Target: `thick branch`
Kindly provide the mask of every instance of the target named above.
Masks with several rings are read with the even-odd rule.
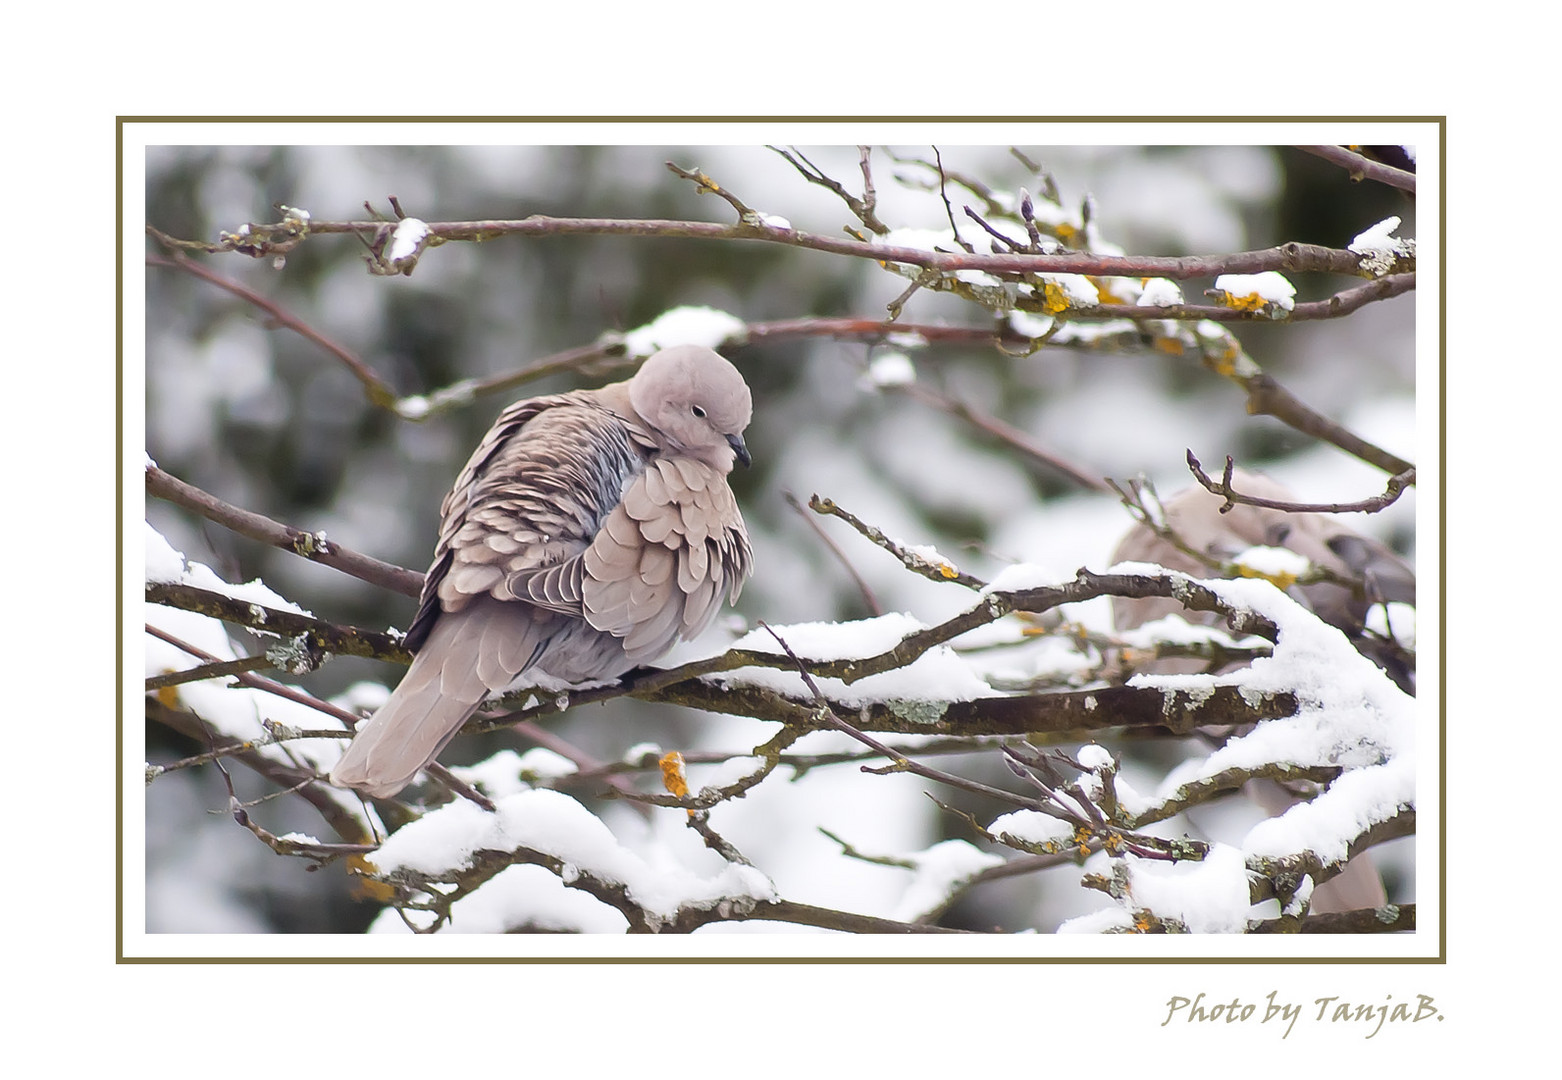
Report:
[[[1416,904],[1409,903],[1322,914],[1310,914],[1296,924],[1286,919],[1267,920],[1248,926],[1248,934],[1265,934],[1298,932],[1304,934],[1351,934],[1413,932],[1416,928]]]
[[[1251,899],[1253,903],[1278,897],[1280,888],[1291,888],[1305,876],[1310,876],[1315,886],[1329,880],[1342,872],[1349,861],[1375,845],[1415,834],[1417,813],[1413,804],[1400,805],[1394,816],[1366,827],[1350,844],[1345,857],[1337,861],[1327,861],[1310,852],[1304,852],[1281,858],[1248,857]]]
[[[165,582],[148,582],[144,588],[147,601],[207,615],[234,624],[286,638],[304,637],[308,646],[323,653],[364,657],[406,664],[411,662],[411,653],[401,645],[400,638],[384,633],[331,623],[294,612],[268,607],[192,586]]]
[[[1096,690],[986,697],[960,702],[885,701],[850,705],[831,700],[832,707],[863,729],[881,733],[957,736],[1080,733],[1112,728],[1159,728],[1183,734],[1198,727],[1246,724],[1293,715],[1298,707],[1294,695],[1280,694],[1248,702],[1237,687],[1221,687],[1198,693],[1135,687],[1107,687]],[[799,731],[828,730],[835,726],[820,718],[814,699],[748,685],[703,679],[679,683],[653,694],[634,694],[637,698],[687,706],[710,712],[782,722]],[[810,664],[816,673],[824,665]]]
[[[1268,374],[1260,373],[1249,376],[1238,373],[1233,376],[1248,391],[1247,410],[1252,415],[1268,415],[1299,431],[1329,443],[1393,475],[1414,471],[1414,465],[1366,441],[1308,406]]]

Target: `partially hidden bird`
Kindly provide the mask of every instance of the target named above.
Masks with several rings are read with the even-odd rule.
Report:
[[[752,567],[752,550],[728,477],[735,463],[751,464],[743,434],[752,416],[751,393],[735,366],[709,348],[685,345],[663,349],[646,360],[631,379],[599,388],[526,399],[508,406],[485,436],[443,501],[441,528],[416,615],[404,640],[414,661],[386,703],[362,726],[330,775],[331,782],[380,799],[394,796],[436,757],[489,696],[515,686],[612,680],[706,630],[723,604],[735,602]]]
[[[1255,546],[1285,547],[1303,556],[1315,566],[1332,571],[1339,579],[1292,586],[1289,592],[1324,621],[1343,631],[1363,654],[1374,660],[1406,693],[1414,693],[1414,672],[1396,642],[1366,632],[1366,615],[1375,603],[1415,604],[1415,571],[1381,542],[1351,530],[1332,516],[1239,504],[1222,513],[1225,498],[1196,485],[1167,500],[1163,508],[1167,528],[1192,550],[1224,562]],[[1308,910],[1316,914],[1380,907],[1388,901],[1384,883],[1369,851],[1350,859],[1343,872],[1316,886]],[[1201,578],[1214,576],[1217,571],[1140,523],[1122,539],[1113,557],[1115,562],[1149,562]],[[1175,599],[1113,597],[1114,621],[1120,631],[1175,613],[1190,621],[1214,625],[1217,615],[1185,611]],[[1295,502],[1293,493],[1266,475],[1233,470],[1233,487],[1249,495],[1280,502]],[[1298,798],[1275,781],[1248,781],[1243,790],[1271,816],[1283,814]],[[1207,668],[1205,661],[1170,659],[1137,665],[1135,670],[1167,674],[1188,673]],[[1342,582],[1359,582],[1360,594]]]
[[[1383,603],[1415,604],[1416,572],[1381,542],[1351,530],[1334,517],[1317,513],[1294,512],[1240,503],[1223,512],[1224,498],[1196,484],[1164,502],[1165,525],[1190,549],[1218,560],[1228,560],[1254,546],[1285,547],[1303,556],[1316,567],[1332,572],[1337,579],[1293,586],[1289,592],[1323,620],[1341,630],[1407,692],[1413,693],[1414,677],[1394,643],[1364,631],[1370,608]],[[1197,577],[1210,577],[1215,570],[1139,523],[1123,538],[1114,556],[1115,561],[1150,562]],[[1176,599],[1113,599],[1117,628],[1128,629],[1172,613],[1213,624],[1215,615],[1185,613]],[[1264,474],[1238,469],[1233,472],[1233,486],[1246,494],[1277,502],[1296,502],[1290,490]],[[1170,673],[1199,670],[1200,663],[1169,661],[1158,669]]]

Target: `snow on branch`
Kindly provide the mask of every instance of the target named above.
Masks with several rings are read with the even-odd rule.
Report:
[[[187,769],[238,763],[314,807],[341,842],[265,828],[229,784],[231,818],[278,854],[343,864],[384,908],[373,931],[667,933],[759,920],[856,933],[932,933],[989,881],[1068,871],[1107,906],[1061,925],[1061,932],[1368,932],[1414,928],[1413,904],[1313,913],[1313,895],[1376,845],[1415,832],[1415,701],[1346,636],[1283,590],[1328,579],[1321,570],[1238,580],[1231,553],[1178,542],[1148,484],[1109,484],[995,413],[962,400],[923,351],[947,344],[982,346],[1003,366],[1047,348],[1182,356],[1243,390],[1248,414],[1269,416],[1390,474],[1384,494],[1350,503],[1289,503],[1245,494],[1229,457],[1223,480],[1211,480],[1188,451],[1193,476],[1227,503],[1311,513],[1384,510],[1416,483],[1415,467],[1303,402],[1261,367],[1231,327],[1337,318],[1416,289],[1415,245],[1391,218],[1365,230],[1345,251],[1303,243],[1201,256],[1131,256],[1105,238],[1093,198],[1066,206],[1041,168],[1015,193],[945,166],[943,155],[891,156],[899,186],[938,200],[937,228],[900,228],[881,200],[873,150],[859,147],[860,181],[835,179],[795,148],[772,148],[807,184],[832,194],[848,216],[842,236],[806,232],[700,167],[666,163],[672,174],[736,216],[733,222],[567,217],[439,222],[410,217],[393,198],[394,219],[325,221],[288,206],[278,222],[241,224],[211,243],[175,239],[150,226],[149,268],[187,274],[242,300],[352,373],[378,418],[421,422],[544,377],[608,373],[676,343],[727,349],[827,337],[885,350],[860,362],[855,392],[871,403],[919,401],[1085,492],[1115,488],[1134,518],[1216,576],[1202,578],[1143,561],[1064,574],[1021,562],[984,580],[926,541],[896,537],[830,498],[788,499],[875,612],[872,618],[766,624],[675,667],[635,669],[609,685],[516,688],[487,702],[461,734],[509,733],[548,747],[450,770],[435,766],[397,798],[368,803],[323,782],[352,726],[385,698],[384,686],[363,683],[329,701],[256,674],[267,666],[298,675],[340,655],[409,663],[398,631],[362,629],[295,605],[258,582],[237,586],[175,552],[149,527],[147,554],[147,718],[199,742],[202,752],[147,767],[148,783]],[[372,274],[408,276],[443,243],[540,236],[665,238],[792,247],[864,261],[903,291],[878,314],[751,321],[714,307],[676,306],[630,329],[417,395],[399,396],[374,362],[192,256],[233,252],[282,263],[302,242],[356,235]],[[824,829],[833,858],[895,878],[893,894],[860,911],[805,902],[735,826],[740,811],[821,777],[848,777],[869,794],[914,782],[962,838],[887,845]],[[148,459],[146,496],[399,596],[418,596],[424,576],[235,505],[164,472]],[[723,748],[638,746],[604,762],[541,724],[566,711],[583,727],[625,699],[700,709]],[[892,575],[960,586],[937,615],[885,609],[848,552],[859,536],[894,558]],[[1237,835],[1202,836],[1187,813],[1265,786],[1284,792],[1288,803]],[[1075,606],[1107,598],[1168,601],[1180,614],[1114,633],[1076,621]],[[924,290],[964,299],[972,326],[912,321],[909,308]],[[1415,178],[1336,147],[1307,147],[1354,173],[1413,190]],[[1367,278],[1320,300],[1297,300],[1301,274]],[[1134,742],[1155,739],[1181,760],[1156,771],[1134,757]],[[1207,303],[1187,304],[1180,281],[1214,279]],[[239,648],[226,627],[251,630],[268,648]],[[589,798],[611,803],[619,817],[586,808]]]

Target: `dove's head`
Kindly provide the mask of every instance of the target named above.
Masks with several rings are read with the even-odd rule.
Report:
[[[751,394],[739,372],[731,363],[708,348],[686,345],[663,349],[647,359],[628,384],[630,403],[643,420],[675,449],[726,474],[737,460],[748,466],[751,457],[741,436],[752,416]]]

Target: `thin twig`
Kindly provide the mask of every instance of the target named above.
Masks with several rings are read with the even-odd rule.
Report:
[[[1348,170],[1352,180],[1371,179],[1414,194],[1416,190],[1417,179],[1416,174],[1377,162],[1343,146],[1333,145],[1297,145],[1296,149],[1325,159]]]
[[[195,668],[169,672],[161,675],[147,677],[145,681],[145,692],[152,692],[192,682],[225,677],[231,675],[259,670],[273,666],[265,654],[257,654],[232,660],[203,664]]]
[[[371,404],[388,409],[392,408],[397,396],[388,384],[364,361],[350,350],[329,338],[302,319],[294,315],[277,303],[191,259],[175,247],[169,258],[146,256],[146,265],[180,270],[225,290],[267,313],[276,325],[294,332],[314,343],[339,360],[364,386]],[[167,240],[154,231],[156,238]]]
[[[755,211],[701,170],[685,170],[669,160],[664,165],[675,174],[694,183],[698,194],[714,193],[727,202],[737,211],[740,221],[753,224],[759,220]]]
[[[831,500],[814,494],[810,496],[809,507],[816,513],[840,518],[866,538],[900,560],[906,568],[933,581],[957,583],[975,591],[985,588],[986,583],[979,578],[959,570],[955,565],[942,557],[937,561],[908,549],[886,536],[877,528],[866,523]]]
[[[898,755],[887,746],[843,719],[835,710],[811,675],[807,666],[773,628],[762,621],[758,624],[775,639],[798,670],[818,706],[818,715],[835,727],[888,759],[892,764],[882,769],[861,765],[862,771],[875,773],[906,771],[963,790],[997,799],[1003,802],[1055,815],[1055,811],[1048,804],[926,766],[908,757]]]
[[[1193,451],[1189,449],[1186,456],[1189,467],[1196,479],[1207,490],[1226,499],[1219,511],[1224,514],[1238,504],[1242,504],[1294,513],[1342,513],[1353,512],[1372,513],[1380,511],[1396,502],[1404,491],[1416,483],[1416,469],[1412,467],[1390,478],[1382,495],[1346,503],[1307,503],[1270,499],[1243,494],[1234,490],[1231,485],[1235,460],[1228,454],[1222,480],[1217,482],[1205,473]]]
[[[874,616],[881,616],[884,611],[872,589],[852,563],[841,547],[822,528],[814,515],[810,514],[791,491],[787,490],[782,492],[784,499],[826,546],[852,578],[862,595],[867,606]]]
[[[1027,434],[997,418],[979,411],[969,405],[919,383],[911,383],[897,389],[931,406],[958,418],[999,440],[1007,446],[1062,476],[1076,485],[1087,490],[1106,491],[1111,489],[1104,479],[1079,467],[1035,442]]]
[[[791,230],[754,230],[751,226],[657,219],[561,218],[536,215],[525,218],[426,223],[431,234],[443,241],[479,241],[504,236],[569,235],[605,235],[769,242],[881,262],[893,262],[945,272],[980,270],[996,274],[1072,273],[1093,276],[1164,277],[1176,280],[1273,271],[1288,273],[1314,272],[1355,275],[1361,272],[1361,256],[1345,250],[1294,242],[1267,249],[1198,256],[1113,256],[1077,250],[1051,254],[939,252]],[[316,221],[309,224],[312,236],[352,233],[375,234],[384,223],[361,221]],[[232,244],[169,240],[213,253],[237,250]],[[268,226],[251,223],[252,232],[258,236]]]
[[[173,503],[249,538],[293,553],[336,569],[365,581],[407,596],[417,597],[421,590],[423,575],[367,556],[330,541],[321,533],[312,533],[277,522],[260,514],[234,506],[207,492],[177,478],[150,463],[145,469],[147,494]]]
[[[275,681],[248,673],[241,673],[234,676],[240,685],[255,689],[316,710],[341,721],[349,731],[355,730],[363,718],[329,702]],[[221,662],[219,658],[150,624],[145,624],[146,632],[206,662]]]

